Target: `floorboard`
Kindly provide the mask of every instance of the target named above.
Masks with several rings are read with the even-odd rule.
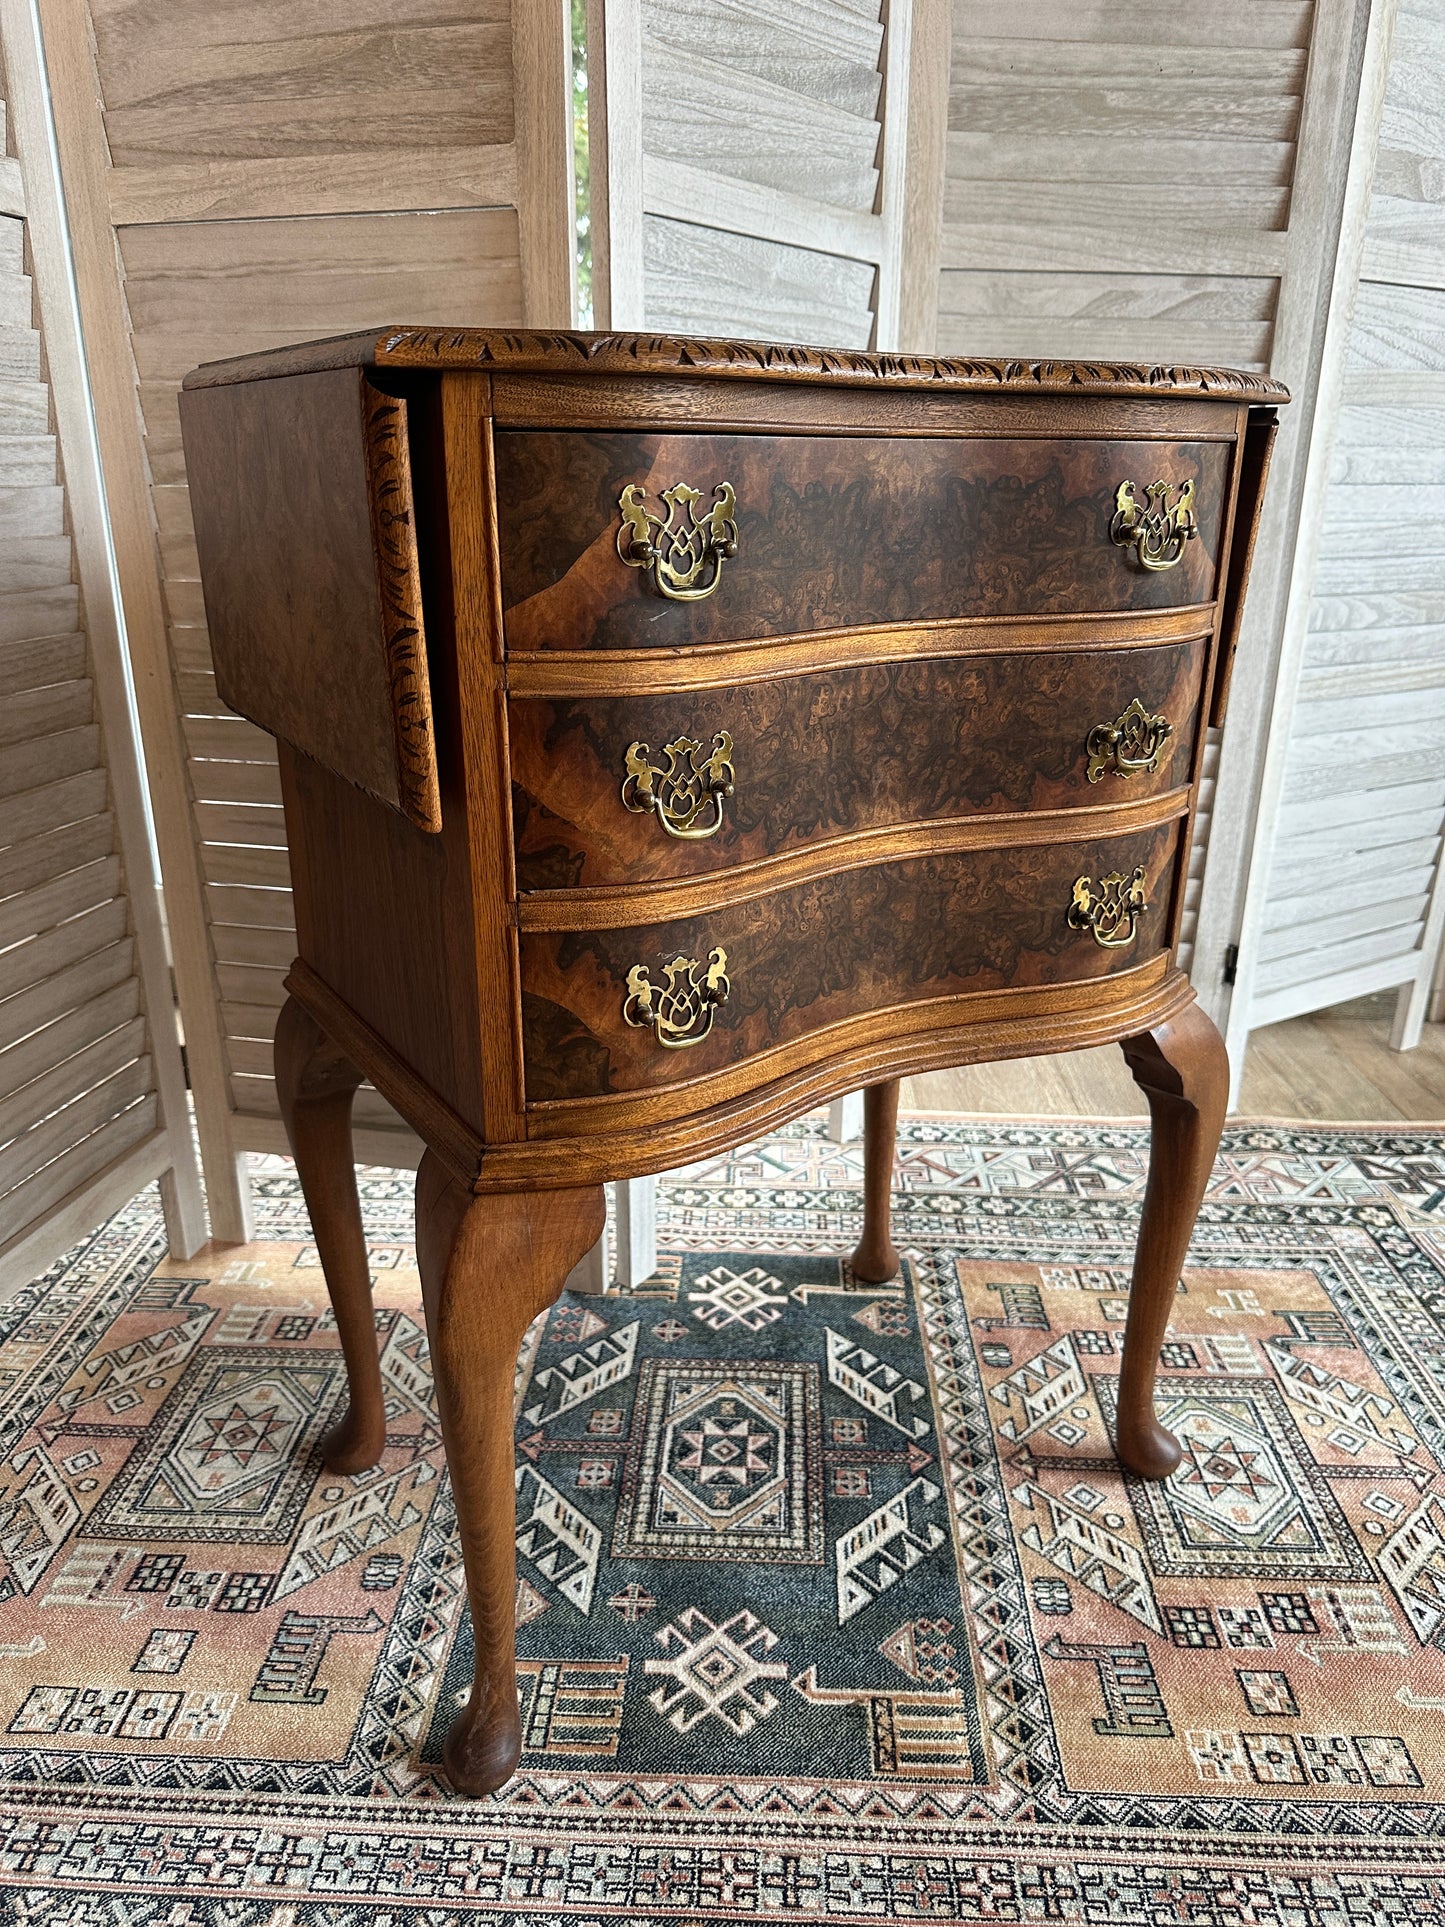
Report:
[[[1395,994],[1385,993],[1261,1029],[1252,1035],[1245,1067],[1238,1116],[1358,1122],[1432,1122],[1445,1120],[1445,1024],[1427,1024],[1421,1044],[1411,1052],[1395,1052],[1388,1047]],[[905,1108],[1021,1116],[1144,1116],[1145,1109],[1116,1049],[1110,1048],[970,1067],[905,1080],[901,1099]]]

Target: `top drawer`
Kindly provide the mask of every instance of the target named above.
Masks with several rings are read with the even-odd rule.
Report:
[[[871,625],[995,616],[1146,611],[1212,601],[1232,446],[1229,442],[731,436],[501,431],[495,435],[498,531],[505,638],[510,651],[675,647]]]

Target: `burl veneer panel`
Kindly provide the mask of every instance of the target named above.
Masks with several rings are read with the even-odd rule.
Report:
[[[1166,942],[1178,823],[1147,831],[1062,845],[967,852],[906,860],[833,875],[742,902],[703,917],[605,932],[522,933],[521,950],[526,1095],[530,1103],[639,1090],[726,1069],[767,1049],[860,1014],[962,993],[1097,979],[1145,961]],[[628,1027],[621,1017],[628,970],[641,962],[660,985],[663,965],[678,952],[703,961],[714,946],[724,946],[732,991],[704,1042],[683,1050],[663,1050],[650,1030]],[[1066,921],[1075,877],[1131,871],[1143,865],[1149,903],[1130,946],[1108,950]]]
[[[507,648],[514,650],[668,647],[864,625],[962,617],[1160,609],[1212,600],[1231,455],[1228,443],[686,435],[503,431],[495,436],[499,541]],[[714,595],[682,604],[657,597],[616,552],[620,491],[631,482],[645,487],[648,507],[661,513],[660,492],[681,481],[710,496],[716,483],[733,484],[739,547]],[[1119,483],[1195,480],[1198,533],[1175,568],[1151,574],[1108,536]]]
[[[1189,781],[1207,640],[1161,647],[911,660],[678,694],[607,699],[517,699],[509,707],[518,888],[526,892],[720,871],[826,837],[917,821],[1136,801]],[[723,827],[706,840],[684,841],[667,835],[655,817],[627,811],[620,796],[628,745],[645,741],[654,766],[664,767],[663,744],[687,735],[709,748],[715,731],[732,735],[736,793],[724,803]],[[1114,721],[1135,697],[1175,726],[1155,773],[1088,781],[1086,742],[1093,725]]]

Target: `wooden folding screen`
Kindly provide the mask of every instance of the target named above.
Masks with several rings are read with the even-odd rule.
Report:
[[[205,1238],[204,1217],[130,715],[98,474],[93,461],[58,193],[50,156],[44,86],[28,7],[3,0],[0,17],[8,108],[8,155],[0,164],[0,813],[0,1297],[21,1286],[152,1178],[161,1176],[172,1251],[188,1257]]]
[[[565,0],[400,0],[381,9],[363,0],[229,0],[222,7],[181,0],[154,9],[112,0],[39,0],[102,456],[137,684],[212,1222],[218,1237],[242,1238],[249,1222],[240,1153],[283,1146],[271,1074],[271,1038],[294,935],[272,742],[226,710],[215,695],[179,441],[175,393],[195,363],[294,340],[395,322],[565,326],[571,321],[572,201],[569,54]],[[374,1092],[357,1097],[360,1152],[391,1162],[416,1158],[416,1144]]]
[[[1329,314],[1320,410],[1314,433],[1301,537],[1295,556],[1273,751],[1264,782],[1260,827],[1244,922],[1234,1032],[1240,1052],[1250,1028],[1369,992],[1397,988],[1396,1045],[1418,1042],[1445,925],[1441,856],[1445,817],[1445,9],[1440,0],[1401,0],[1400,6],[1378,5],[1370,70],[1375,84],[1361,90],[1350,198]]]
[[[675,0],[593,0],[589,18],[596,284],[616,323],[963,354],[1237,364],[1282,374],[1294,391],[1276,458],[1227,738],[1209,742],[1182,953],[1207,1004],[1222,1013],[1262,766],[1321,345],[1321,319],[1338,233],[1350,129],[1370,0],[1238,0],[1156,16],[1122,5],[1075,7],[1066,0],[1018,0],[1006,8],[973,0],[853,0],[827,9],[807,0],[722,0],[704,11]]]

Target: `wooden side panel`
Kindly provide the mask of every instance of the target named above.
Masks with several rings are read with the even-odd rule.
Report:
[[[1210,728],[1205,731],[1204,749],[1197,781],[1195,806],[1192,818],[1192,840],[1180,914],[1180,936],[1176,946],[1176,962],[1187,973],[1192,966],[1207,849],[1218,784],[1221,731]]]
[[[428,835],[304,756],[282,749],[281,768],[295,837],[289,857],[310,912],[297,931],[293,948],[367,1023],[417,1070],[457,1114],[483,1129],[475,967],[470,967],[470,902],[466,833],[459,806],[440,835]]]
[[[1235,654],[1238,645],[1263,505],[1263,499],[1278,430],[1276,410],[1254,410],[1249,415],[1240,455],[1240,477],[1236,500],[1234,526],[1226,578],[1219,652],[1213,674],[1208,713],[1211,727],[1219,730],[1224,724]]]
[[[1128,803],[1188,783],[1206,642],[1165,647],[888,663],[670,696],[512,702],[509,717],[518,888],[527,891],[719,872],[827,837],[965,815]],[[698,741],[706,755],[718,730],[729,735],[734,788],[721,804],[721,827],[700,841],[668,835],[655,815],[625,809],[621,793],[629,745],[644,741],[650,766],[667,769],[663,746],[680,738]],[[1167,719],[1172,729],[1152,773],[1090,775],[1089,738],[1096,725],[1114,723],[1134,700]],[[703,807],[698,824],[713,822],[713,807]]]
[[[726,1069],[858,1014],[976,991],[1092,980],[1145,961],[1166,943],[1178,825],[1169,823],[1151,830],[1051,847],[992,850],[916,859],[840,873],[726,907],[713,914],[656,926],[557,934],[524,931],[521,947],[527,1096],[531,1104],[654,1088]],[[668,961],[681,955],[705,964],[716,946],[724,949],[731,989],[704,1041],[684,1049],[663,1049],[649,1029],[630,1027],[621,1016],[632,967],[643,964],[660,987]],[[1067,920],[1075,879],[1131,873],[1142,866],[1148,902],[1131,945],[1106,949]]]
[[[197,390],[180,397],[191,501],[219,696],[231,708],[430,831],[440,824],[404,400],[381,393],[356,370]]]
[[[1232,451],[1226,443],[930,441],[508,432],[497,436],[498,520],[508,650],[667,647],[871,624],[974,616],[1158,609],[1208,602],[1214,593]],[[725,564],[716,593],[696,602],[663,601],[617,553],[622,487],[642,485],[649,508],[678,481],[700,490],[705,504],[724,481],[735,490],[738,557]],[[1109,536],[1118,490],[1129,479],[1138,493],[1155,480],[1194,485],[1197,534],[1173,568],[1149,572]]]
[[[208,997],[191,988],[186,1030],[200,1032],[202,1001],[221,1007],[235,1137],[251,1144],[279,1144],[269,1041],[295,939],[274,743],[226,704],[217,687],[205,621],[177,410],[178,383],[198,362],[403,320],[453,324],[566,326],[570,322],[571,188],[564,6],[479,0],[375,8],[352,0],[281,16],[263,0],[145,9],[117,0],[44,0],[42,11],[111,501],[125,548],[121,569],[150,760],[165,816],[194,825],[190,849],[163,840],[169,901],[192,907]],[[356,1107],[363,1125],[391,1115],[366,1091]]]

